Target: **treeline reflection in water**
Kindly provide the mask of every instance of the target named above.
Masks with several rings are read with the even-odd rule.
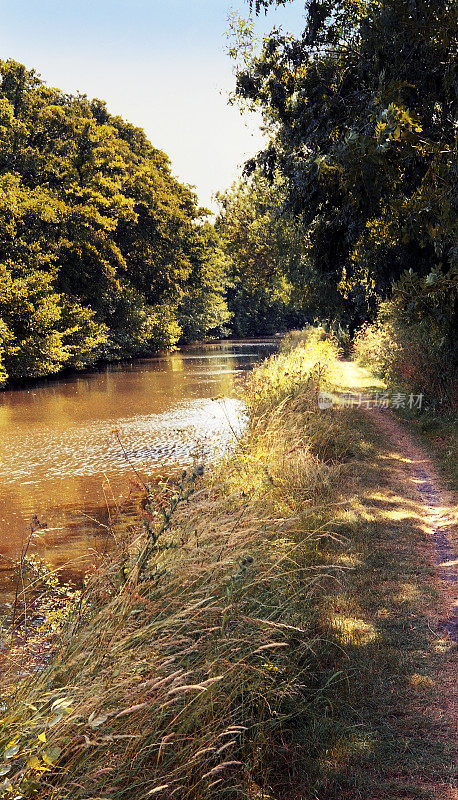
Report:
[[[32,536],[31,550],[72,576],[81,574],[96,553],[107,547],[106,535],[109,510],[123,503],[127,514],[133,509],[135,470],[146,479],[188,465],[196,455],[210,460],[223,452],[241,431],[245,422],[243,404],[236,398],[236,387],[241,375],[278,348],[275,340],[241,342],[221,342],[185,349],[168,357],[139,361],[65,379],[43,382],[35,387],[0,393],[0,571],[8,572],[30,533],[31,520],[35,516],[42,525]]]

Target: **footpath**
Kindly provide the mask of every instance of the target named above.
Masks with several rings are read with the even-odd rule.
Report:
[[[404,629],[406,647],[424,667],[410,678],[411,687],[418,690],[411,693],[405,712],[406,742],[411,743],[412,751],[427,739],[427,745],[445,743],[450,750],[452,760],[457,755],[458,733],[457,647],[458,637],[458,525],[457,498],[440,475],[433,458],[411,432],[408,424],[401,420],[390,408],[371,407],[363,402],[358,424],[367,428],[375,444],[370,471],[361,478],[361,501],[366,517],[377,525],[380,537],[374,551],[374,588],[383,585],[392,602],[377,612],[379,625],[395,616]],[[438,777],[428,785],[427,772],[431,775],[434,758],[432,751],[422,767],[419,758],[417,774],[413,756],[411,795],[406,784],[406,797],[428,796],[454,800],[458,797],[457,785],[449,778],[442,783]],[[337,395],[367,396],[381,387],[373,386],[374,378],[364,369],[352,362],[340,362],[341,373]],[[415,631],[420,611],[424,612],[429,640],[428,644],[418,636],[418,649],[415,653]],[[417,714],[422,720],[415,743],[415,732],[407,730]],[[407,778],[403,775],[393,775],[393,796],[399,797],[399,781]],[[420,777],[426,765],[424,785]],[[396,644],[402,644],[402,635]]]

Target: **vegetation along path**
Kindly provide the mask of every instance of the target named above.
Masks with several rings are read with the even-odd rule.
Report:
[[[434,689],[426,703],[426,714],[433,723],[434,739],[448,738],[451,749],[455,749],[457,739],[458,699],[456,683],[456,663],[453,655],[458,641],[458,607],[457,594],[458,562],[458,521],[456,495],[446,484],[436,467],[434,460],[402,421],[390,409],[370,407],[363,402],[364,415],[377,440],[374,475],[379,477],[379,490],[370,497],[369,508],[379,505],[379,519],[385,529],[391,525],[398,531],[400,564],[403,560],[403,542],[414,548],[406,562],[404,593],[401,600],[408,601],[419,579],[426,585],[429,579],[427,569],[421,576],[423,566],[430,564],[431,593],[437,602],[425,610],[429,629],[434,635],[433,649],[438,653],[448,653],[449,657],[430,662],[429,682]],[[352,362],[341,362],[340,391],[365,398],[381,386],[373,386],[374,378],[363,368]],[[458,792],[445,780],[441,791],[437,785],[422,787],[427,795],[456,799]],[[412,788],[415,797],[420,788],[417,775]],[[424,682],[424,677],[417,675],[418,687]],[[413,578],[410,586],[409,569]]]
[[[431,556],[436,564],[444,601],[444,613],[438,629],[449,636],[454,642],[458,641],[458,601],[456,595],[458,576],[458,556],[457,551],[458,535],[456,498],[444,486],[444,482],[439,476],[432,459],[418,443],[403,424],[390,412],[384,409],[372,409],[373,422],[392,448],[392,458],[398,462],[397,477],[401,484],[405,501],[400,497],[398,501],[400,511],[416,500],[418,507],[419,520],[425,533],[433,537],[432,541]],[[346,389],[359,394],[365,394],[370,377],[366,371],[352,362],[342,362],[343,382]]]
[[[57,635],[48,665],[16,685],[15,650],[5,659],[5,709],[0,722],[0,753],[3,749],[4,797],[44,800],[125,800],[199,800],[239,798],[271,800],[455,800],[456,725],[456,629],[453,611],[455,525],[452,498],[414,437],[390,411],[346,405],[319,410],[319,391],[371,395],[384,387],[356,363],[338,361],[338,346],[319,329],[286,336],[279,355],[263,363],[250,376],[244,393],[250,423],[234,452],[202,477],[199,468],[145,498],[142,531],[119,532],[121,544],[88,580],[83,597]]]

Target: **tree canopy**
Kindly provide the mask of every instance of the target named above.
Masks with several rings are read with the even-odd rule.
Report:
[[[458,262],[458,209],[456,143],[457,40],[458,18],[456,2],[441,0],[307,0],[305,28],[302,37],[297,39],[276,29],[264,39],[262,50],[248,58],[250,29],[240,25],[239,52],[244,54],[238,66],[236,95],[242,102],[261,107],[270,136],[268,146],[246,167],[248,172],[259,168],[271,183],[281,177],[286,189],[285,209],[303,223],[306,261],[324,287],[333,285],[344,304],[347,322],[363,321],[406,269],[425,276],[434,268],[446,273]],[[258,0],[254,5],[258,13],[270,5],[284,5],[290,0]]]
[[[314,276],[309,270],[305,254],[303,229],[294,216],[284,209],[284,188],[279,181],[269,184],[258,170],[247,179],[239,182],[228,191],[217,195],[221,210],[215,224],[229,259],[230,269],[230,280],[227,296],[228,306],[233,315],[232,330],[240,336],[270,334],[283,329],[300,326],[318,316],[326,316],[327,310],[322,302],[324,295],[315,285]]]
[[[221,213],[213,227],[191,188],[174,179],[167,155],[153,147],[142,130],[109,113],[103,101],[65,94],[44,84],[35,72],[13,61],[0,62],[0,379],[43,375],[74,366],[165,350],[178,342],[226,331],[228,322],[237,335],[263,334],[318,318],[338,321],[353,329],[374,316],[380,301],[390,296],[393,287],[409,271],[420,279],[416,286],[430,286],[428,276],[456,291],[458,262],[457,57],[458,8],[453,0],[307,0],[303,35],[296,38],[276,28],[264,38],[260,49],[254,45],[252,24],[234,21],[235,43],[230,52],[237,59],[235,97],[241,104],[262,109],[268,139],[265,148],[247,163],[243,180],[220,196]],[[246,0],[256,14],[295,0]],[[418,291],[408,298],[404,290],[406,312],[418,307]],[[446,318],[453,323],[453,303]]]
[[[212,227],[204,220],[208,212],[199,208],[193,190],[174,179],[167,156],[152,146],[142,130],[109,113],[104,103],[82,95],[72,96],[47,86],[34,72],[12,60],[0,63],[0,365],[0,380],[54,373],[66,366],[81,367],[101,359],[119,358],[171,348],[180,338],[203,336],[212,330],[221,331],[229,316],[224,298],[227,262]]]

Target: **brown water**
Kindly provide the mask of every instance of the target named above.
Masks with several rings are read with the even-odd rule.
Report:
[[[133,494],[134,466],[143,477],[153,477],[191,463],[195,453],[210,459],[227,447],[244,425],[242,404],[235,397],[235,387],[241,375],[276,349],[275,340],[223,342],[188,348],[170,356],[114,366],[62,380],[47,381],[31,388],[0,393],[0,569],[6,570],[19,555],[30,534],[32,518],[36,515],[42,526],[31,538],[31,551],[75,575],[85,567],[92,554],[105,547],[108,511]]]

